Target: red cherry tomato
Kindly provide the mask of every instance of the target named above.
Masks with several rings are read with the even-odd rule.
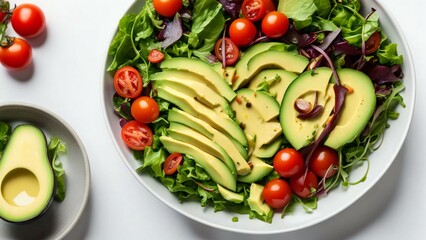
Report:
[[[290,201],[292,192],[290,187],[289,185],[285,180],[281,179],[273,179],[266,183],[263,190],[262,195],[265,201],[270,207],[275,208],[282,208],[287,205]]]
[[[229,38],[225,38],[225,54],[224,52],[226,66],[230,66],[235,64],[239,57],[239,50],[236,44]],[[215,54],[217,58],[221,61],[223,60],[222,55],[222,50],[223,38],[219,38],[215,45]]]
[[[270,0],[245,0],[242,4],[242,12],[245,18],[249,19],[250,21],[255,22],[261,20],[268,12],[273,11],[275,10],[275,6],[273,2]]]
[[[182,5],[182,0],[153,0],[153,4],[155,9],[159,15],[166,17],[172,17],[181,9]]]
[[[229,34],[232,41],[238,46],[242,47],[247,46],[253,41],[256,36],[257,32],[257,30],[255,26],[252,22],[247,19],[243,18],[238,18],[231,23],[229,30]]]
[[[153,99],[147,96],[142,96],[136,99],[135,99],[131,106],[131,113],[134,118],[138,121],[145,123],[150,123],[157,119],[159,115],[159,107],[156,101]]]
[[[306,174],[306,176],[304,172],[294,177],[290,178],[290,185],[293,192],[298,196],[302,198],[306,198],[312,195],[312,191],[315,191],[318,187],[318,181],[317,177],[313,172],[309,171]]]
[[[125,98],[132,98],[132,99],[137,97],[141,94],[143,87],[142,77],[140,75],[138,70],[130,66],[125,66],[116,71],[115,75],[114,76],[114,87],[118,95]]]
[[[378,32],[374,32],[366,42],[365,45],[365,50],[366,55],[372,54],[372,53],[376,52],[380,45],[381,39],[380,35]]]
[[[312,155],[310,162],[310,168],[314,174],[321,178],[328,178],[332,176],[337,173],[339,162],[339,158],[337,152],[333,149],[326,146],[320,146],[315,149],[315,150]]]
[[[285,148],[276,153],[274,157],[273,164],[275,171],[281,176],[286,178],[298,175],[303,172],[304,166],[304,161],[302,155],[296,150],[292,148]]]
[[[2,45],[0,48],[0,63],[8,69],[13,70],[17,70],[22,69],[29,65],[31,61],[32,57],[32,49],[28,42],[23,39],[19,38],[11,38],[12,42],[11,45],[3,47]]]
[[[289,28],[289,21],[287,17],[282,13],[277,11],[271,11],[263,18],[261,27],[262,31],[267,37],[272,38],[277,38],[281,37],[285,35]]]
[[[11,22],[13,28],[17,33],[23,37],[28,38],[32,38],[37,36],[41,34],[45,28],[45,17],[43,11],[37,6],[33,4],[25,3],[26,4],[21,4],[16,7],[12,13]]]
[[[163,53],[160,50],[154,49],[152,50],[151,50],[148,56],[148,61],[155,64],[159,63],[163,61],[165,57]]]
[[[135,120],[132,120],[124,125],[121,130],[121,135],[122,139],[128,147],[134,150],[144,150],[146,146],[151,146],[151,145],[153,141],[153,135],[151,130],[146,124],[139,122]]]
[[[6,15],[5,13],[0,11],[0,24],[4,22],[3,21]]]
[[[163,164],[163,170],[166,175],[171,175],[175,173],[183,158],[182,154],[175,152],[168,156]]]

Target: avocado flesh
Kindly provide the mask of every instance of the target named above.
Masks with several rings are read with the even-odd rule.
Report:
[[[209,64],[198,59],[190,58],[172,58],[163,61],[160,65],[160,68],[165,69],[173,69],[182,70],[196,74],[202,77],[209,85],[214,87],[219,93],[229,101],[232,101],[236,94],[227,83]]]
[[[242,194],[236,193],[229,190],[225,188],[218,184],[217,187],[219,192],[225,200],[236,203],[240,203],[244,201],[244,195]]]
[[[47,154],[47,145],[45,137],[42,131],[38,128],[27,124],[16,126],[7,144],[0,162],[0,217],[7,221],[15,223],[21,223],[29,221],[42,215],[50,205],[53,199],[55,186],[55,180],[53,170]]]
[[[270,158],[274,156],[277,153],[281,146],[282,142],[282,138],[278,137],[276,139],[269,143],[262,146],[252,153],[257,157],[262,158]]]
[[[246,175],[251,171],[250,167],[246,161],[248,156],[247,149],[238,142],[232,138],[227,137],[226,135],[219,131],[214,128],[207,123],[185,112],[175,108],[169,110],[168,118],[169,122],[176,122],[187,126],[192,128],[210,139],[214,142],[222,147],[227,153],[233,161],[237,171],[237,175]]]
[[[226,81],[231,87],[236,73],[236,71],[235,67],[230,66],[226,66],[224,70],[222,67],[222,63],[216,63],[212,65],[212,67],[216,72],[220,74],[225,81]]]
[[[273,171],[273,166],[266,163],[262,160],[254,155],[251,155],[248,162],[249,162],[252,167],[252,171],[248,174],[244,176],[239,176],[237,179],[238,181],[248,183],[252,183],[256,182],[260,180]]]
[[[272,208],[267,205],[267,204],[263,202],[262,191],[263,193],[264,186],[260,185],[261,184],[252,183],[250,187],[250,192],[249,197],[247,200],[249,206],[251,210],[258,213],[259,215],[266,216],[273,214]]]
[[[229,169],[222,161],[215,157],[203,151],[191,144],[176,140],[169,136],[161,136],[160,140],[169,153],[177,152],[191,156],[195,161],[199,165],[207,172],[213,181],[223,186],[232,191],[236,191],[236,179]]]
[[[165,86],[158,86],[156,90],[159,97],[174,104],[184,111],[190,114],[195,117],[203,120],[210,124],[215,128],[220,131],[225,132],[228,136],[232,137],[244,146],[246,147],[248,143],[243,131],[242,130],[235,121],[231,119],[228,115],[224,113],[222,114],[218,113],[213,110],[208,108],[191,97],[181,92],[177,91],[172,88]]]
[[[177,140],[191,144],[203,151],[210,154],[224,162],[228,167],[232,174],[236,176],[237,174],[236,169],[233,162],[229,156],[222,147],[200,133],[187,126],[177,123],[171,122],[168,131],[170,137]]]

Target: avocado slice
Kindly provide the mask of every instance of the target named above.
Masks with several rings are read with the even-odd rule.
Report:
[[[216,72],[220,74],[225,81],[231,86],[232,86],[236,72],[236,68],[232,66],[226,66],[224,70],[222,67],[222,63],[216,63],[212,65],[212,67]]]
[[[251,155],[248,162],[252,167],[252,171],[248,174],[244,176],[240,176],[236,179],[240,182],[251,183],[257,182],[273,171],[273,166],[266,163],[262,160],[254,155]]]
[[[231,191],[225,188],[218,184],[217,183],[218,190],[219,192],[225,200],[236,203],[240,203],[244,201],[244,196],[243,194],[239,194]]]
[[[204,79],[206,83],[213,87],[225,98],[230,102],[236,95],[235,93],[223,78],[207,63],[201,60],[193,58],[181,58],[173,58],[165,60],[160,64],[160,68],[165,69],[176,69],[191,72],[200,76]]]
[[[232,174],[237,175],[236,169],[233,161],[232,160],[223,148],[205,136],[189,127],[179,123],[171,122],[168,131],[170,137],[177,140],[191,144],[200,149],[214,156],[224,162],[228,167]]]
[[[283,98],[286,90],[293,80],[297,78],[298,75],[292,72],[282,69],[265,69],[260,72],[253,77],[250,81],[248,87],[249,89],[256,90],[263,84],[267,84],[269,89],[268,92],[273,96],[274,96],[278,103],[281,104]]]
[[[238,175],[244,175],[248,174],[251,170],[246,160],[248,158],[247,149],[238,142],[232,138],[227,136],[214,128],[207,123],[185,112],[175,108],[169,110],[168,117],[169,122],[174,122],[182,124],[192,128],[205,136],[210,139],[214,142],[222,147],[228,154],[234,163]]]
[[[245,147],[247,146],[247,139],[239,125],[226,114],[221,114],[209,108],[195,100],[194,98],[176,90],[167,86],[159,86],[155,89],[159,97],[174,104],[184,111],[211,124],[216,129],[225,133],[229,136],[234,138]]]
[[[54,173],[49,159],[47,153],[47,144],[45,136],[40,129],[32,125],[27,124],[23,124],[17,126],[13,131],[7,144],[0,162],[0,217],[7,221],[15,223],[23,223],[34,219],[44,214],[52,202],[55,191],[55,182]]]
[[[269,216],[273,214],[271,207],[265,203],[263,201],[262,193],[264,188],[261,184],[252,183],[250,187],[250,192],[249,197],[247,200],[249,206],[251,210],[258,213],[259,215],[264,216]]]
[[[274,156],[280,148],[282,143],[282,138],[278,137],[271,142],[267,144],[263,145],[259,148],[254,151],[253,154],[254,155],[260,158],[270,158]]]
[[[207,172],[213,181],[225,187],[230,190],[235,191],[236,189],[236,179],[229,169],[222,161],[215,157],[203,151],[191,144],[180,141],[173,138],[169,136],[161,136],[160,140],[169,153],[177,152],[191,156],[195,161],[199,165]]]

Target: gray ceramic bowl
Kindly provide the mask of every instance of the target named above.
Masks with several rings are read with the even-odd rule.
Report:
[[[87,155],[84,146],[75,132],[63,119],[46,109],[26,103],[0,103],[0,121],[5,121],[10,123],[13,127],[21,123],[28,123],[40,127],[48,140],[52,137],[58,137],[66,146],[67,152],[59,156],[66,174],[66,197],[62,203],[54,201],[45,214],[31,222],[21,225],[16,225],[0,220],[0,234],[2,239],[62,239],[75,226],[83,212],[88,200],[90,185],[90,170]]]

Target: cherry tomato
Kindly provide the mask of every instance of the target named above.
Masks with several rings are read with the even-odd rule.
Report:
[[[19,38],[11,38],[12,43],[8,46],[0,47],[0,61],[7,69],[16,70],[22,69],[29,65],[31,61],[32,57],[32,49],[26,40]]]
[[[328,178],[336,174],[338,165],[339,165],[339,158],[337,152],[333,149],[323,145],[318,147],[317,147],[313,153],[310,162],[310,168],[314,174],[318,176],[319,177],[324,178],[322,177]]]
[[[134,118],[138,121],[145,123],[150,123],[157,119],[159,115],[159,107],[156,101],[153,99],[147,96],[142,96],[136,99],[135,99],[131,106],[131,113]]]
[[[285,180],[281,179],[273,179],[266,183],[263,190],[262,195],[265,201],[270,207],[275,208],[282,208],[287,205],[290,201],[292,192],[290,187],[289,185]]]
[[[125,66],[116,71],[115,75],[114,76],[114,87],[118,95],[125,98],[132,98],[132,99],[137,97],[141,94],[143,87],[142,77],[140,75],[138,70],[130,66]]]
[[[238,18],[231,23],[229,30],[229,34],[231,39],[236,45],[241,47],[248,46],[254,39],[257,33],[257,30],[255,26],[252,22],[247,19],[243,18]]]
[[[21,4],[15,8],[12,14],[11,21],[14,30],[20,35],[26,38],[32,38],[37,36],[41,34],[45,28],[45,17],[43,11],[37,6],[33,4],[25,3],[26,4]]]
[[[165,57],[163,53],[160,50],[154,49],[152,50],[151,50],[148,56],[148,61],[155,64],[159,63],[164,60],[164,56]]]
[[[272,11],[268,13],[267,13],[263,19],[262,22],[261,27],[262,31],[267,37],[272,38],[277,38],[281,37],[285,35],[289,28],[289,21],[287,17],[282,13],[278,11]]]
[[[268,12],[273,11],[275,10],[275,6],[273,2],[270,0],[245,0],[242,4],[242,12],[245,18],[249,19],[250,21],[255,22],[261,20]]]
[[[153,4],[155,9],[159,15],[166,17],[172,17],[181,9],[182,5],[182,0],[153,0]]]
[[[317,177],[313,172],[309,171],[306,174],[306,176],[304,172],[298,175],[291,178],[290,179],[290,185],[293,192],[298,196],[302,198],[306,198],[312,195],[312,191],[314,190],[315,191],[318,187],[318,181]]]
[[[6,15],[5,13],[0,11],[0,24],[4,22],[3,21]]]
[[[121,131],[121,135],[122,139],[128,147],[134,150],[142,150],[146,147],[151,145],[153,141],[153,134],[151,130],[146,124],[134,120],[127,122],[122,128]]]
[[[274,157],[273,164],[275,171],[281,176],[286,178],[288,177],[292,177],[298,175],[303,172],[304,168],[304,160],[301,154],[296,150],[292,148],[285,148],[276,153]]]
[[[163,170],[166,175],[171,175],[175,173],[183,158],[182,154],[175,152],[168,156],[163,164]]]
[[[376,52],[380,45],[381,39],[380,35],[378,32],[374,32],[366,42],[365,45],[365,51],[366,55],[372,54],[372,53]]]
[[[235,64],[239,57],[239,50],[236,44],[229,38],[225,38],[225,62],[227,66],[230,66]],[[222,55],[222,50],[223,38],[219,38],[215,45],[215,54],[217,58],[221,61],[223,60]]]

